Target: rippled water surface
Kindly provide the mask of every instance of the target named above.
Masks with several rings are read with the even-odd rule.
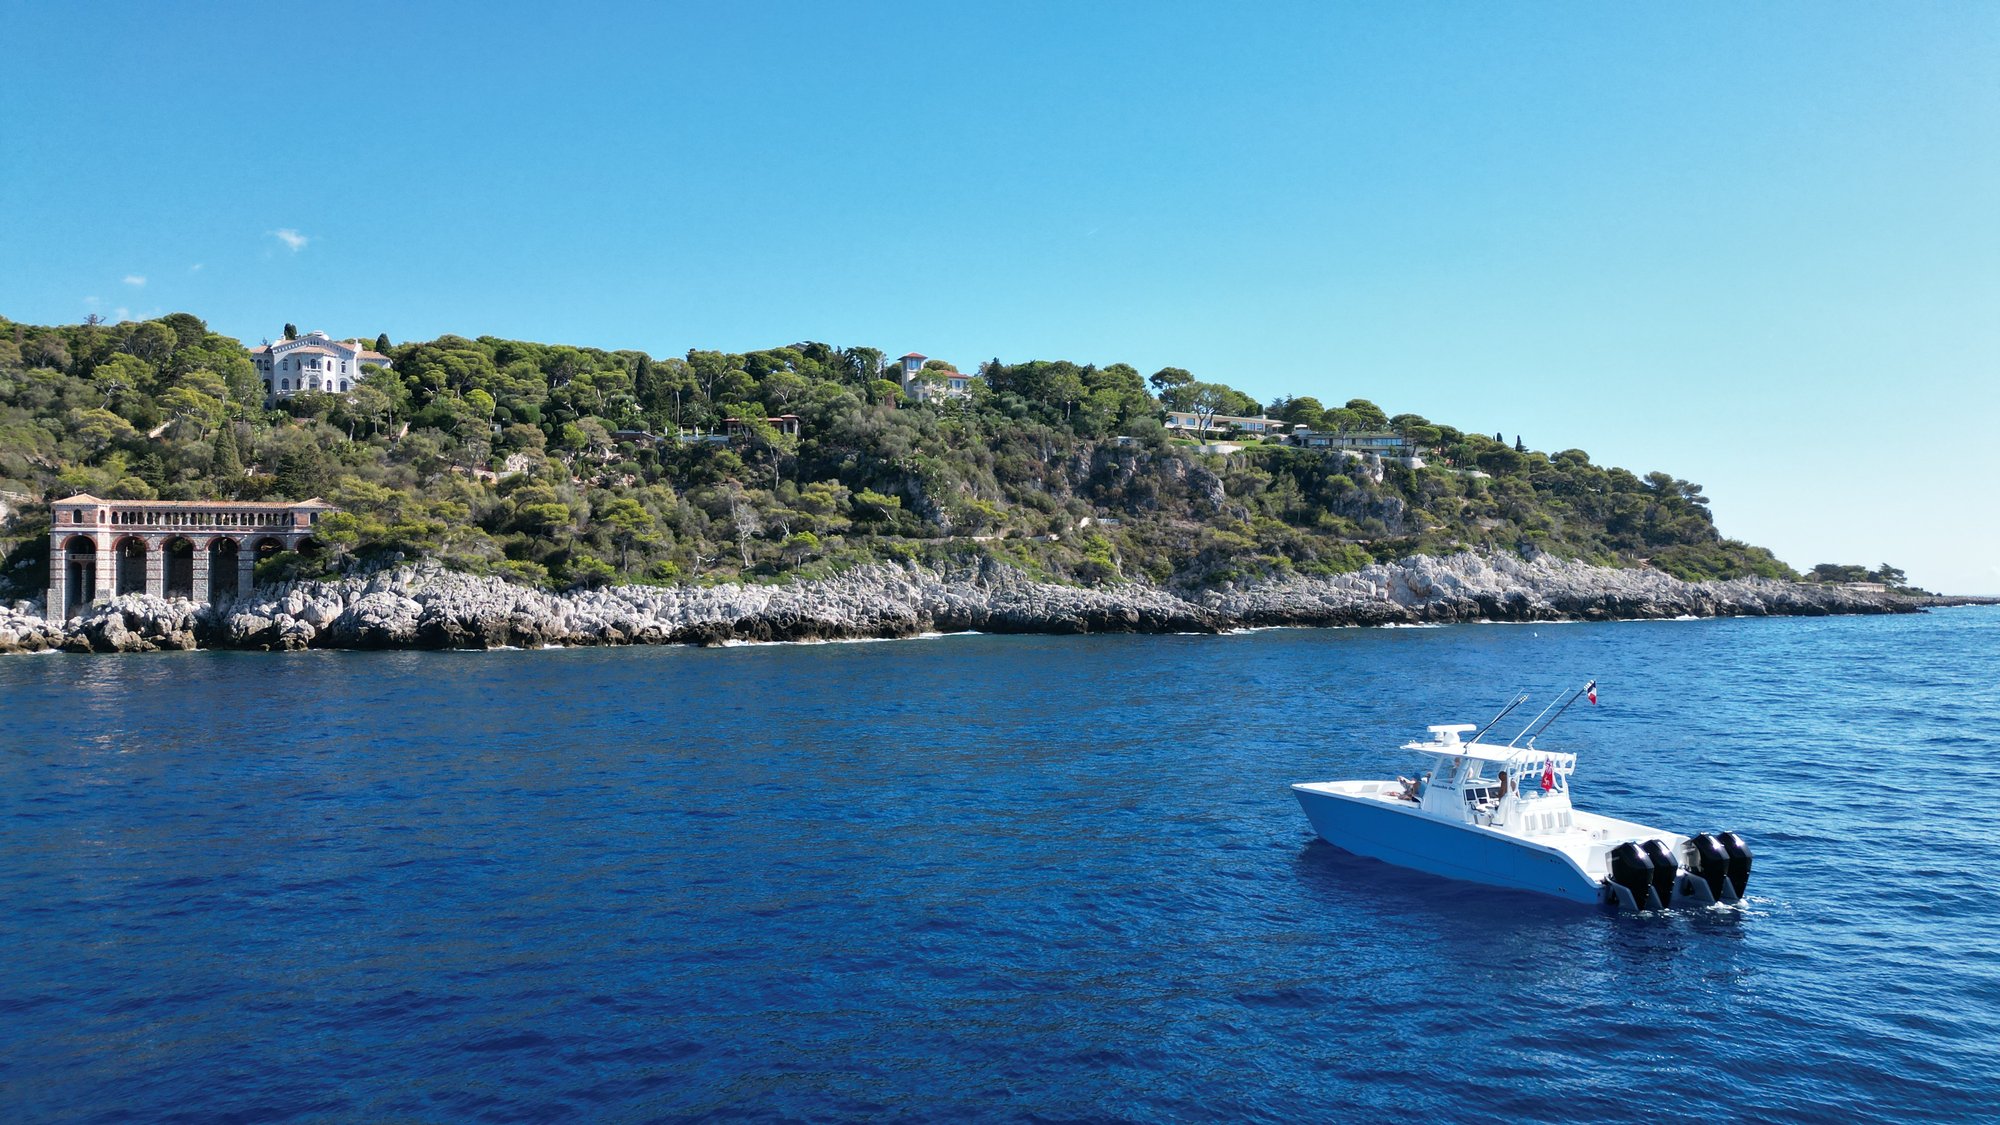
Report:
[[[201,654],[0,658],[0,1119],[41,1120],[639,1120],[701,1116],[873,1118],[1641,1120],[1989,1119],[2000,1112],[2000,807],[1989,778],[2000,759],[2000,611],[1968,608],[1919,617],[1264,632],[1230,637],[955,637],[875,644],[461,654]],[[1571,713],[1544,743],[1580,752],[1579,805],[1683,829],[1737,829],[1758,852],[1749,908],[1629,917],[1407,873],[1315,843],[1286,783],[1409,771],[1393,748],[1433,722],[1484,720],[1513,688],[1546,695],[1594,675],[1603,705]]]

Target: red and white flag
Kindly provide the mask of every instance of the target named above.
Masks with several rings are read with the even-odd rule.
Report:
[[[1586,688],[1586,694],[1589,701],[1593,706],[1598,704],[1598,700],[1594,682],[1593,680]]]

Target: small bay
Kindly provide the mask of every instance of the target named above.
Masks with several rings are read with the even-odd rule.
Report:
[[[1968,1120],[2000,1115],[2000,823],[1978,779],[2000,751],[2000,608],[1965,608],[1912,616],[1264,631],[1232,636],[949,636],[876,643],[498,652],[216,652],[0,658],[0,1041],[0,1117],[9,1120],[649,1120],[674,1117],[1083,1119]],[[1747,908],[1628,917],[1453,883],[1351,857],[1314,840],[1287,783],[1408,772],[1397,746],[1436,722],[1485,720],[1515,690],[1548,697],[1596,677],[1602,705],[1571,710],[1544,743],[1579,753],[1578,805],[1682,830],[1740,831],[1758,853]]]

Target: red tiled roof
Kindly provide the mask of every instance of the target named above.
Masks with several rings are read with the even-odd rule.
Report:
[[[54,502],[54,506],[77,504],[94,504],[128,508],[174,509],[212,509],[220,511],[261,510],[289,510],[299,508],[332,508],[331,504],[317,497],[298,503],[274,502],[253,502],[222,500],[167,501],[155,500],[104,500],[89,494],[80,494],[63,500]]]
[[[914,358],[915,359],[927,359],[928,357],[918,353],[912,352],[898,358],[906,360]]]

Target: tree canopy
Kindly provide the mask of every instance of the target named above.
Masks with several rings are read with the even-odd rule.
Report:
[[[680,357],[486,337],[376,343],[392,366],[367,365],[350,395],[303,393],[268,405],[245,347],[183,312],[140,323],[33,326],[0,320],[0,489],[16,497],[1,575],[13,596],[30,596],[41,585],[48,500],[83,490],[110,497],[328,499],[344,510],[326,523],[319,569],[421,557],[545,586],[769,580],[871,562],[995,557],[1057,581],[1206,583],[1275,572],[1340,573],[1380,559],[1469,548],[1545,552],[1607,564],[1649,564],[1689,578],[1792,573],[1766,551],[1718,535],[1700,487],[1670,475],[1598,466],[1579,448],[1548,454],[1351,398],[1333,408],[1310,396],[1275,399],[1272,415],[1317,430],[1401,433],[1425,455],[1425,468],[1249,440],[1241,454],[1206,455],[1161,427],[1165,409],[1252,416],[1262,409],[1247,393],[1173,366],[1145,376],[1129,364],[1039,360],[981,363],[970,399],[907,403],[879,348],[798,342],[746,353],[693,350]],[[765,421],[781,413],[798,417],[796,435]]]

